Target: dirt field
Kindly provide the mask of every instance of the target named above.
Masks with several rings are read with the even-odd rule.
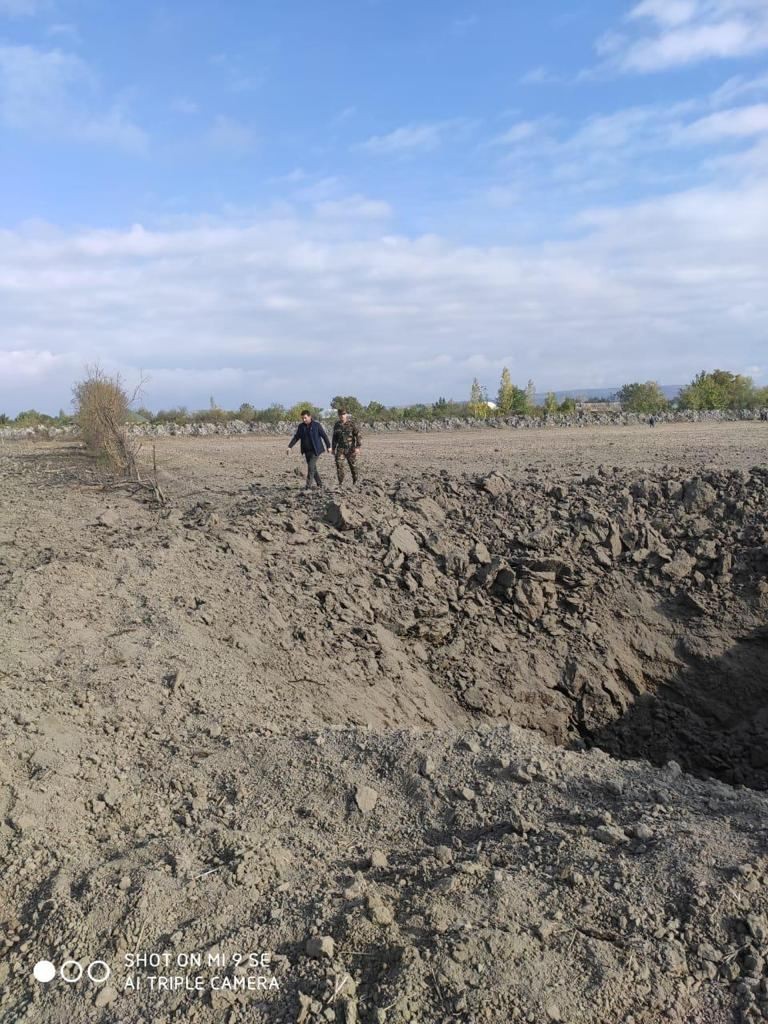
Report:
[[[303,459],[279,440],[256,437],[160,439],[155,447],[165,505],[105,483],[76,443],[8,443],[0,447],[0,597],[0,1017],[5,1022],[320,1022],[415,1024],[564,1021],[579,1024],[768,1020],[768,429],[751,423],[365,436],[359,486],[338,488],[330,459],[320,459],[325,489],[303,491]],[[108,980],[34,980],[36,962],[105,962]]]

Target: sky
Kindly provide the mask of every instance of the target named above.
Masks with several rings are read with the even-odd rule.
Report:
[[[768,0],[505,0],[218,0],[130,0],[0,0],[0,412],[71,409],[71,385],[96,363],[132,387],[144,376],[143,404],[153,408],[315,403],[324,407],[336,393],[392,404],[467,397],[474,376],[494,395],[503,365],[521,387],[533,378],[537,391],[616,386],[641,379],[684,384],[702,369],[726,368],[768,385]]]

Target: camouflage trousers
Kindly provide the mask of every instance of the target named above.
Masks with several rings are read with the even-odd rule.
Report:
[[[351,473],[353,483],[357,482],[358,476],[358,472],[356,462],[357,454],[354,449],[342,450],[338,448],[335,452],[335,461],[338,479],[339,484],[343,483],[345,477],[344,460],[348,463]]]

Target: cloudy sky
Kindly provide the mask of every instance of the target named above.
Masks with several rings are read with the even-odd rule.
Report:
[[[264,0],[130,0],[0,0],[0,412],[69,407],[71,383],[96,360],[133,383],[144,370],[149,407],[287,403],[307,399],[323,405],[337,392],[390,403],[467,396],[474,375],[494,392],[504,364],[522,386],[531,377],[539,390],[608,386],[652,378],[671,384],[686,382],[699,370],[723,366],[768,384],[768,0],[538,0],[537,4],[494,0]]]

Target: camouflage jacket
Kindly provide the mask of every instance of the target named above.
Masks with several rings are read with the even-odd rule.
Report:
[[[332,448],[335,450],[347,451],[362,447],[361,443],[359,430],[355,422],[350,418],[345,424],[339,420],[335,423],[332,436]]]

